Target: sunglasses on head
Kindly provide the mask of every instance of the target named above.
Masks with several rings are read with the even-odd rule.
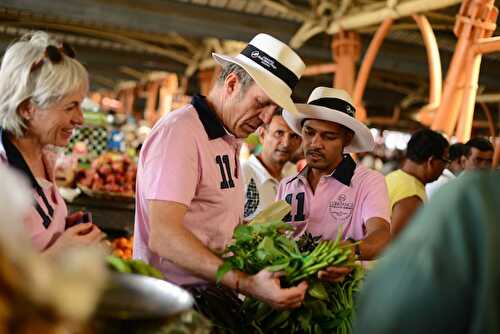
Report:
[[[53,45],[46,46],[45,52],[43,57],[33,63],[30,69],[30,73],[34,72],[41,68],[44,63],[46,58],[50,60],[54,64],[60,63],[63,59],[63,54],[71,58],[75,58],[76,54],[69,44],[63,42],[60,48]]]

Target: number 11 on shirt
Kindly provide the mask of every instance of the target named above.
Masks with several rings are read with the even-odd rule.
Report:
[[[293,221],[297,221],[296,222],[305,220],[304,211],[304,207],[305,193],[303,192],[299,192],[301,193],[297,193],[295,197],[297,202],[296,211],[297,211],[293,218]],[[285,200],[288,204],[292,205],[293,195],[294,194],[287,194],[285,198]],[[286,222],[290,222],[292,220],[292,216],[290,212],[283,220]]]
[[[222,180],[220,183],[220,188],[223,189],[234,188],[235,186],[234,182],[232,178],[230,162],[229,157],[228,155],[221,155],[223,156],[218,155],[217,157],[216,155],[216,162],[219,166],[219,167],[221,174]]]

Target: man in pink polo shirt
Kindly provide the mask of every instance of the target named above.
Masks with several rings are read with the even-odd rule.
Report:
[[[215,58],[223,67],[218,79],[208,96],[195,95],[191,104],[170,113],[158,121],[142,148],[138,165],[134,252],[134,257],[142,259],[159,268],[168,280],[185,287],[193,293],[199,309],[217,322],[223,317],[224,325],[234,329],[238,327],[238,308],[230,307],[238,302],[233,292],[214,285],[216,271],[223,262],[218,255],[231,240],[234,229],[242,219],[244,200],[242,178],[238,161],[240,142],[239,138],[245,138],[262,124],[270,121],[278,106],[295,110],[290,95],[305,66],[299,56],[285,44],[267,34],[258,34],[237,57],[214,54]],[[281,289],[277,275],[264,270],[253,276],[234,270],[223,276],[222,285],[262,300],[277,308],[294,308],[301,304],[307,287],[305,283],[289,289]],[[226,298],[215,303],[219,306],[206,306],[215,298]],[[227,305],[225,309],[219,311],[221,305]],[[221,312],[220,317],[212,312]]]
[[[322,87],[318,87],[312,92],[307,104],[297,104],[298,114],[284,110],[283,115],[289,126],[297,133],[301,133],[307,165],[297,176],[283,180],[280,184],[277,198],[286,200],[292,207],[291,214],[284,219],[297,227],[297,233],[308,232],[326,239],[335,239],[340,228],[342,232],[342,239],[351,242],[362,241],[355,249],[356,255],[363,260],[372,260],[390,240],[390,218],[388,191],[383,175],[356,163],[348,153],[371,151],[374,145],[374,141],[369,129],[354,117],[355,110],[349,95],[344,90]],[[320,277],[332,281],[341,280],[349,272],[349,268],[332,268],[320,272]]]

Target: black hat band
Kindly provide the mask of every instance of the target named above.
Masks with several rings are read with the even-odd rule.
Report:
[[[285,66],[275,59],[263,51],[256,47],[250,44],[248,44],[246,48],[241,52],[241,54],[263,67],[286,83],[288,87],[293,90],[295,87],[299,79],[295,74]]]
[[[312,101],[307,104],[312,105],[313,105],[325,107],[331,109],[333,109],[346,114],[351,117],[355,117],[355,109],[353,105],[352,105],[348,102],[342,99],[336,98],[324,97],[326,98],[320,98]]]

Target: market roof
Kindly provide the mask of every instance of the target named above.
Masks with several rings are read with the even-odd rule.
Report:
[[[364,99],[366,107],[373,116],[391,116],[395,106],[402,106],[403,116],[426,102],[428,85],[428,76],[426,52],[417,25],[400,9],[416,5],[432,24],[440,50],[444,77],[455,46],[456,38],[452,32],[461,0],[396,0],[392,1],[360,0],[341,0],[337,1],[315,0],[118,0],[2,0],[0,7],[0,44],[3,51],[14,38],[32,29],[48,30],[74,45],[80,59],[89,70],[93,89],[116,87],[120,81],[138,79],[148,72],[162,70],[193,76],[198,69],[212,66],[210,51],[236,52],[258,32],[267,32],[295,46],[307,65],[330,63],[332,59],[331,47],[332,33],[342,28],[350,28],[360,34],[362,47],[359,65],[373,35],[387,10],[393,10],[394,14],[407,16],[396,20],[376,59]],[[491,54],[483,57],[480,80],[480,94],[500,92],[500,54]],[[304,101],[315,86],[332,84],[333,73],[304,77],[294,94],[297,100]],[[190,80],[190,90],[196,90],[197,83],[194,78]]]

